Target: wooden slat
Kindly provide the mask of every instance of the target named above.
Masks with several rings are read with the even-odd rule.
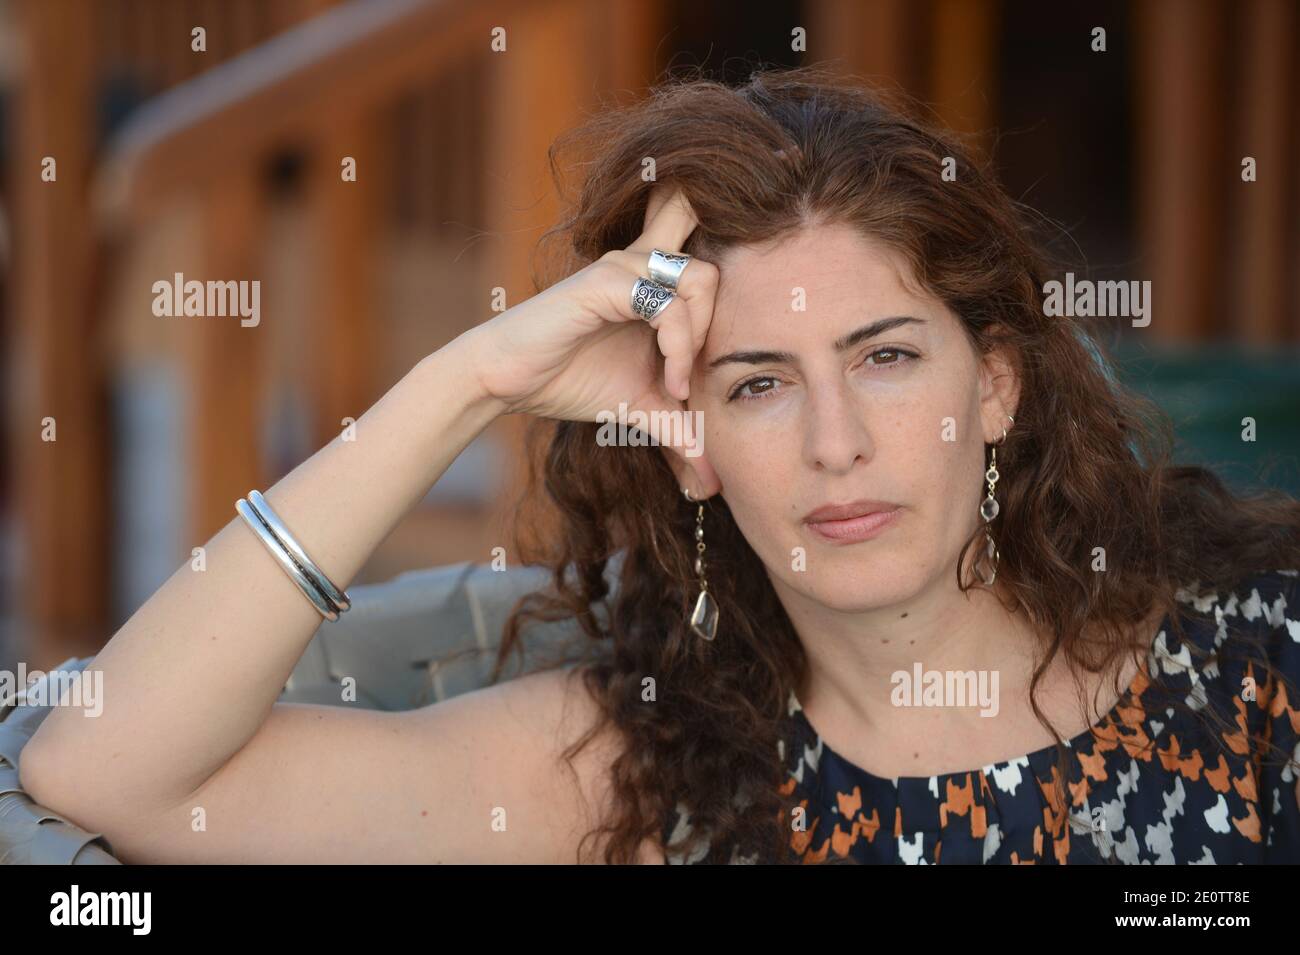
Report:
[[[163,79],[167,86],[178,84],[198,71],[198,64],[204,61],[200,58],[209,57],[209,53],[196,53],[191,50],[191,28],[205,24],[196,22],[195,16],[190,12],[191,4],[181,0],[178,2],[167,3],[155,8],[154,15],[159,26],[159,47],[158,51],[163,68]]]
[[[95,250],[85,223],[95,124],[93,85],[97,61],[92,10],[88,0],[25,0],[15,10],[25,42],[26,68],[16,99],[15,150],[11,167],[15,233],[15,297],[12,312],[13,350],[5,356],[12,397],[12,465],[16,468],[15,501],[23,547],[19,584],[25,620],[31,626],[32,663],[42,667],[97,650],[104,640],[112,572],[108,546],[110,489],[106,465],[109,402],[91,292]],[[56,158],[57,182],[40,181],[43,156]],[[57,441],[41,441],[42,418],[56,419]]]
[[[1293,177],[1289,206],[1291,223],[1287,238],[1287,254],[1289,262],[1300,263],[1300,183]],[[1292,267],[1290,271],[1288,342],[1300,344],[1300,267]],[[1300,31],[1296,31],[1292,44],[1291,61],[1293,65],[1291,92],[1292,104],[1300,104],[1300,69],[1293,66],[1300,60]],[[1294,158],[1300,150],[1300,124],[1291,123],[1288,154]]]
[[[476,154],[470,155],[469,132],[477,119],[473,114],[477,105],[472,91],[466,90],[463,80],[467,70],[452,77],[441,77],[437,86],[424,89],[412,100],[412,110],[407,115],[403,132],[409,137],[410,163],[406,164],[403,193],[406,198],[402,203],[409,223],[419,229],[437,230],[440,222],[456,218],[448,213],[456,197],[470,190],[470,167],[457,166],[456,159],[464,155],[472,162],[480,157]],[[446,136],[443,130],[456,129],[458,136]]]
[[[433,207],[437,216],[433,223],[442,229],[450,225],[464,236],[466,224],[476,221],[482,209],[481,198],[485,189],[491,188],[484,178],[483,158],[487,133],[484,96],[484,77],[492,67],[491,53],[485,50],[466,63],[464,69],[457,73],[452,84],[452,101],[441,118],[462,134],[455,137],[441,137],[442,145],[439,155],[446,164],[446,174],[436,177],[441,183],[441,201]]]

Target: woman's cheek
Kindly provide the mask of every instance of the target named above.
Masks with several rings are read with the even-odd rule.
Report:
[[[720,475],[725,461],[751,462],[764,457],[778,458],[787,453],[798,453],[798,444],[793,442],[798,433],[797,421],[791,411],[769,407],[775,405],[791,403],[778,398],[768,399],[752,399],[747,402],[741,399],[720,406],[705,414],[704,429],[707,441],[706,452],[712,455],[711,460]]]

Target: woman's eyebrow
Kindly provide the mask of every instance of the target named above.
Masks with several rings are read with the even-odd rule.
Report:
[[[833,345],[835,352],[842,352],[862,342],[907,323],[926,324],[925,320],[910,316],[893,316],[876,321],[861,327],[837,340]],[[795,357],[791,352],[766,350],[747,350],[727,353],[712,360],[707,367],[707,371],[712,371],[725,364],[734,363],[748,364],[791,363],[795,362]]]

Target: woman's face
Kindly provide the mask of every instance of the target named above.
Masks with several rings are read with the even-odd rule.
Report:
[[[689,408],[703,412],[704,452],[717,474],[723,497],[784,598],[794,594],[846,613],[902,602],[937,582],[953,581],[959,549],[980,519],[986,441],[996,441],[1015,409],[1015,383],[1009,368],[996,357],[982,362],[955,315],[936,299],[909,291],[901,276],[906,264],[894,251],[845,225],[804,229],[767,248],[735,248],[718,263],[721,279],[709,336],[694,366]],[[865,500],[898,505],[894,517],[867,539],[829,539],[804,518],[817,508]]]

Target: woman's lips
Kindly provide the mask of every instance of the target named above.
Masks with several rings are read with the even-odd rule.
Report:
[[[807,522],[807,526],[825,540],[840,543],[851,543],[871,539],[892,525],[901,510],[896,507],[885,511],[879,511],[843,520]]]

